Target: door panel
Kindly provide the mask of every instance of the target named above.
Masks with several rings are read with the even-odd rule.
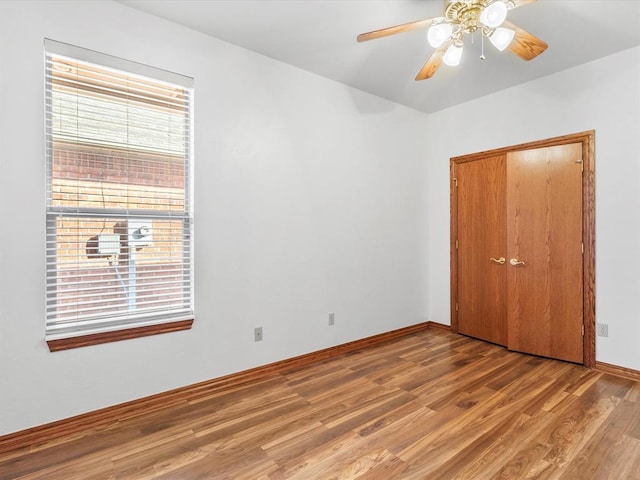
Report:
[[[583,283],[582,260],[582,147],[579,143],[507,153],[507,287],[508,347],[513,350],[580,363],[583,363]],[[514,266],[508,263],[511,258],[525,263]]]
[[[507,332],[505,287],[507,265],[491,262],[491,258],[499,259],[506,255],[505,204],[506,193],[505,182],[505,154],[476,161],[462,163],[456,166],[457,189],[458,269],[458,332],[502,345],[507,345]]]

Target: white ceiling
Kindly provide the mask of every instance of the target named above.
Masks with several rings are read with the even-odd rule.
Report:
[[[412,31],[363,43],[356,43],[356,36],[360,33],[407,22],[442,15],[443,0],[120,0],[122,3],[267,56],[407,106],[429,113],[614,53],[640,44],[640,0],[540,0],[509,12],[509,20],[547,42],[550,48],[531,62],[526,62],[507,51],[499,53],[486,41],[485,46],[486,61],[479,60],[480,51],[479,38],[469,49],[469,39],[465,39],[465,54],[459,67],[442,66],[432,79],[416,82],[414,77],[433,50],[426,42],[426,31]]]

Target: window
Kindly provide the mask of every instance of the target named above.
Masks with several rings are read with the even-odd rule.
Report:
[[[46,338],[50,348],[61,340],[87,336],[109,340],[138,335],[130,334],[104,335],[110,332],[135,331],[150,334],[190,327],[193,317],[191,121],[192,80],[183,76],[46,39],[46,263]]]

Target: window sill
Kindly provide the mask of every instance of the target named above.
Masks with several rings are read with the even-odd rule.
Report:
[[[53,352],[70,349],[136,338],[173,332],[192,329],[193,319],[184,320],[140,327],[137,327],[121,330],[84,335],[69,338],[52,340],[47,340],[49,350]]]

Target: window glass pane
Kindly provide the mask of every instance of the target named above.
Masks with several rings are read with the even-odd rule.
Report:
[[[152,105],[142,104],[118,98],[114,100],[88,92],[67,92],[59,90],[55,82],[52,97],[53,122],[52,129],[53,138],[73,140],[81,138],[85,142],[117,146],[126,146],[140,150],[183,154],[185,145],[184,126],[186,112],[184,110],[158,109]],[[103,114],[104,110],[110,111],[108,117]]]
[[[185,158],[145,152],[131,152],[84,144],[55,141],[52,144],[52,205],[66,207],[110,208],[131,209],[148,209],[174,211],[183,211],[185,207]]]
[[[187,250],[189,243],[183,241],[184,233],[188,226],[184,220],[115,218],[69,217],[60,216],[55,221],[55,232],[48,240],[49,258],[55,258],[55,264],[47,283],[47,305],[49,313],[49,326],[81,322],[88,326],[98,324],[113,316],[118,322],[125,322],[136,316],[143,316],[168,310],[188,311],[190,307],[190,294],[191,290]],[[140,236],[140,229],[147,235]]]

